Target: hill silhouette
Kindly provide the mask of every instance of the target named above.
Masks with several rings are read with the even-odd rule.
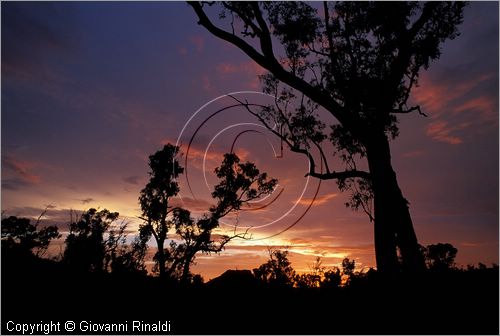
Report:
[[[207,282],[206,286],[210,288],[216,288],[220,289],[225,288],[234,288],[251,289],[257,287],[259,283],[250,270],[227,270],[219,276]]]

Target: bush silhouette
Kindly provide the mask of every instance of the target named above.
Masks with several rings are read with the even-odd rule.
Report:
[[[40,218],[34,225],[29,218],[19,218],[11,215],[10,217],[2,219],[1,224],[2,249],[7,253],[16,253],[22,255],[33,255],[40,256],[44,254],[52,240],[61,237],[56,226],[50,226],[39,228]]]

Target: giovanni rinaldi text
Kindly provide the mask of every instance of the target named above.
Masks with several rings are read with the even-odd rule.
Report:
[[[37,323],[19,323],[12,321],[5,322],[7,331],[27,335],[35,335],[42,334],[46,335],[54,333],[69,332],[100,332],[104,333],[109,332],[125,332],[150,333],[161,332],[163,333],[171,331],[171,325],[170,321],[157,321],[153,322],[135,321],[126,321],[118,323],[107,323],[88,321],[80,321],[76,322],[72,321],[58,322],[45,322],[41,321]]]

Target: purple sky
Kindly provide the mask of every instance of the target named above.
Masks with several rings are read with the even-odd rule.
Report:
[[[167,142],[175,142],[191,116],[207,102],[230,91],[261,90],[257,75],[264,72],[237,49],[213,37],[196,23],[195,15],[187,4],[167,2],[52,2],[46,3],[2,2],[2,153],[2,209],[7,215],[37,216],[46,205],[51,205],[46,222],[59,222],[63,231],[69,219],[69,209],[108,208],[130,219],[132,229],[136,228],[139,212],[137,198],[147,179],[147,157]],[[400,137],[392,143],[393,161],[403,193],[409,201],[416,232],[422,245],[447,241],[458,247],[457,263],[498,262],[498,152],[498,58],[498,2],[471,2],[467,8],[459,37],[443,45],[441,58],[421,75],[420,86],[413,91],[412,100],[422,105],[428,119],[415,114],[400,117]],[[307,163],[304,158],[285,151],[283,159],[274,159],[270,144],[279,150],[279,142],[262,129],[248,123],[258,123],[242,110],[233,109],[213,117],[198,133],[189,157],[189,179],[197,200],[189,193],[185,179],[181,180],[181,194],[187,206],[199,214],[208,208],[208,191],[203,180],[203,156],[207,146],[219,131],[230,127],[213,140],[206,157],[207,180],[210,186],[215,180],[212,171],[237,134],[246,129],[262,131],[242,134],[235,146],[236,152],[279,180],[282,194],[274,204],[264,210],[243,212],[239,217],[239,226],[257,226],[272,222],[290,210],[287,216],[273,224],[253,230],[254,239],[278,233],[292,224],[305,210],[319,183],[312,178],[300,199],[306,180]],[[345,256],[356,259],[361,267],[374,265],[373,229],[366,215],[344,208],[345,195],[340,194],[333,181],[323,181],[316,203],[301,221],[288,231],[271,239],[235,242],[220,256],[198,258],[197,270],[209,278],[229,268],[253,268],[265,261],[268,246],[289,245],[295,268],[305,270],[318,254],[324,256],[325,265],[335,265]],[[219,108],[233,102],[225,98],[203,108],[187,126],[181,139],[182,149],[202,121]],[[266,100],[258,95],[246,95],[247,99]]]

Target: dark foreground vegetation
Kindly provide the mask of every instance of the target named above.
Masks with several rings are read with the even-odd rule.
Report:
[[[323,277],[316,286],[313,281],[301,286],[287,284],[280,280],[279,270],[271,270],[267,277],[257,271],[227,271],[221,276],[206,283],[199,281],[185,284],[136,273],[76,272],[63,263],[28,255],[20,256],[3,250],[2,257],[2,334],[10,334],[6,329],[6,321],[37,323],[41,321],[91,321],[96,324],[139,320],[147,322],[170,321],[171,333],[188,334],[498,334],[499,316],[498,268],[474,267],[466,269],[429,270],[419,275],[397,275],[389,278],[372,271],[361,274],[353,273],[343,286],[330,273],[330,279]],[[144,332],[141,334],[166,334],[163,332]],[[112,334],[95,330],[94,334]]]
[[[450,244],[437,244],[419,248],[426,270],[411,273],[400,260],[400,269],[395,272],[357,272],[354,260],[344,259],[340,268],[325,268],[318,257],[308,274],[296,274],[288,258],[288,251],[270,249],[269,261],[252,270],[230,270],[205,284],[201,276],[190,272],[197,253],[220,253],[233,238],[246,238],[246,232],[227,237],[213,234],[221,218],[240,209],[246,202],[271,192],[276,182],[249,162],[241,163],[235,154],[226,154],[216,173],[220,181],[212,193],[215,203],[201,218],[193,219],[188,210],[171,205],[170,199],[179,191],[175,178],[182,170],[175,158],[178,148],[167,144],[163,149],[150,156],[150,180],[139,196],[143,222],[136,236],[127,242],[127,223],[118,220],[120,214],[106,210],[90,209],[71,219],[60,255],[44,258],[51,242],[61,238],[58,228],[42,223],[43,214],[36,220],[3,216],[1,228],[1,304],[2,334],[21,334],[22,330],[13,328],[22,324],[60,323],[60,328],[50,330],[50,334],[364,334],[499,334],[499,273],[497,264],[490,268],[483,264],[458,270],[453,263],[458,250]],[[132,329],[132,321],[141,321],[141,325],[169,324],[169,330]],[[151,275],[145,270],[148,248],[156,252],[151,260],[154,264]],[[66,321],[75,321],[76,329],[70,332],[63,327]],[[128,325],[127,330],[106,330],[113,324]],[[30,334],[49,334],[42,330]]]

